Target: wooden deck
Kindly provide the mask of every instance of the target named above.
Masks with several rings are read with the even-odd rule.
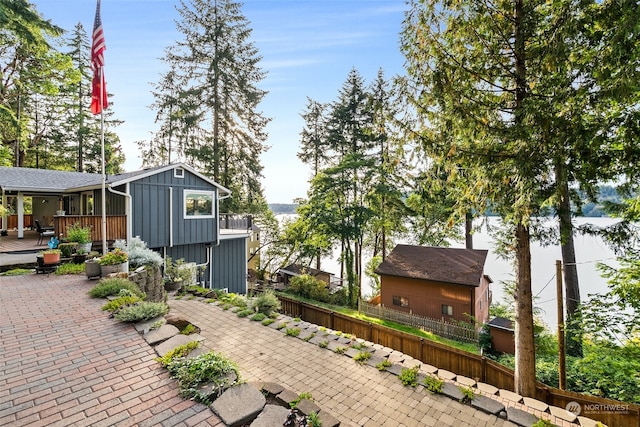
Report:
[[[36,231],[30,230],[25,230],[23,234],[24,235],[23,239],[18,239],[17,235],[18,235],[17,231],[9,230],[7,236],[0,236],[0,253],[18,252],[37,251],[47,249],[47,243],[50,238],[44,238],[42,244],[38,246],[39,235]]]

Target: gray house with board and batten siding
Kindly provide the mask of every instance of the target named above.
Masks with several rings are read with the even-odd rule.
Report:
[[[182,258],[201,267],[203,275],[200,279],[213,288],[226,289],[230,292],[245,294],[247,290],[247,232],[239,230],[228,230],[220,229],[219,213],[219,200],[230,197],[230,191],[186,165],[177,164],[157,168],[122,174],[110,178],[110,182],[115,191],[122,193],[125,205],[129,202],[131,214],[126,216],[131,220],[130,228],[131,234],[126,237],[139,236],[151,248],[160,250],[163,256],[168,256],[175,260]]]
[[[243,294],[247,292],[247,240],[250,236],[249,228],[232,230],[221,228],[219,201],[232,196],[229,190],[184,164],[172,164],[138,171],[106,176],[105,184],[105,204],[107,219],[107,240],[127,239],[138,236],[151,248],[172,259],[183,259],[200,267],[198,281],[205,286]],[[100,220],[102,213],[102,174],[94,174],[25,168],[0,167],[0,184],[4,205],[10,197],[15,199],[19,218],[23,216],[22,209],[24,198],[32,197],[33,218],[54,225],[56,235],[64,235],[68,225],[78,222],[92,227],[92,239],[99,242],[102,238]],[[19,224],[18,231],[19,239],[25,224]]]

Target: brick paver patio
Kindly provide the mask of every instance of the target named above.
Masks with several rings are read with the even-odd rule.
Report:
[[[0,278],[0,425],[23,426],[157,426],[223,425],[206,406],[179,398],[176,384],[154,359],[155,353],[132,326],[111,319],[99,308],[105,301],[90,299],[85,293],[96,283],[79,276],[31,275]],[[513,424],[442,396],[429,393],[420,386],[415,389],[403,386],[395,375],[360,365],[348,358],[250,321],[215,306],[196,301],[170,301],[173,312],[183,315],[202,329],[205,347],[220,352],[239,364],[244,380],[259,382],[276,382],[297,393],[310,392],[319,406],[329,411],[346,426],[509,426]]]
[[[93,300],[85,293],[96,283],[87,280],[82,276],[31,275],[0,278],[0,426],[160,426],[223,425],[206,406],[181,399],[175,383],[154,359],[155,353],[133,327],[108,318],[108,314],[99,310],[104,300]]]

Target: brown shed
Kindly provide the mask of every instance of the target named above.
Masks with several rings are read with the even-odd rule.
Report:
[[[469,321],[470,315],[480,323],[487,322],[491,295],[489,286],[492,281],[484,272],[484,266],[488,251],[484,250],[406,245],[397,245],[376,270],[381,280],[381,303],[386,307],[421,315],[435,319]]]
[[[515,354],[515,347],[514,326],[512,320],[500,317],[496,317],[487,324],[489,326],[492,342],[493,349],[499,353]]]

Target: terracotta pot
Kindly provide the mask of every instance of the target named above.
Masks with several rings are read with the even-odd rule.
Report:
[[[60,261],[60,253],[43,253],[43,258],[44,264],[58,264]]]

